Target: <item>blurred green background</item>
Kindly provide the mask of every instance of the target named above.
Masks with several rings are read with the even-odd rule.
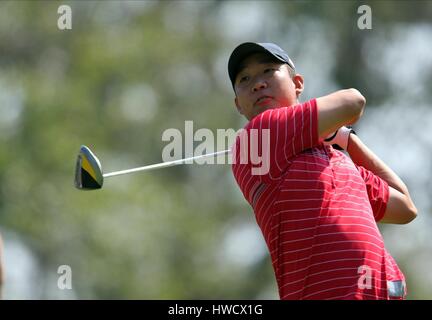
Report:
[[[302,101],[342,88],[355,87],[367,97],[367,111],[356,127],[363,140],[403,178],[419,210],[419,217],[407,226],[379,225],[387,247],[407,276],[409,299],[432,299],[431,213],[432,139],[432,1],[426,1],[122,1],[0,1],[0,232],[3,238],[6,277],[4,299],[278,299],[277,289],[269,257],[252,211],[237,188],[229,165],[190,165],[107,179],[102,190],[89,192],[78,191],[73,186],[75,160],[81,144],[87,145],[98,155],[105,172],[160,162],[163,147],[162,132],[174,127],[184,132],[184,120],[194,120],[194,129],[242,128],[246,122],[234,107],[232,90],[227,74],[227,60],[233,48],[244,41],[275,42],[287,50],[306,82]],[[64,3],[72,8],[72,30],[59,30],[57,9]],[[357,8],[368,3],[372,10],[372,30],[359,30]],[[59,265],[69,265],[72,270],[72,290],[60,290],[57,286]]]

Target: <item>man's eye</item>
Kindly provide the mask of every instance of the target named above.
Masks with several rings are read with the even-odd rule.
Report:
[[[241,77],[240,77],[239,81],[240,83],[245,82],[249,80],[249,76],[243,76]]]
[[[264,71],[264,73],[274,72],[276,69],[274,68],[266,68]]]

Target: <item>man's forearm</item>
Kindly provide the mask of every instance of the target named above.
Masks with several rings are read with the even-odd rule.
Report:
[[[337,91],[331,94],[317,98],[318,116],[318,133],[319,137],[325,138],[330,134],[339,128],[344,125],[349,125],[355,123],[362,115],[366,101],[365,97],[357,90],[352,88]]]
[[[347,151],[355,164],[361,166],[370,171],[384,180],[393,188],[397,190],[405,195],[411,200],[408,189],[401,179],[376,155],[362,142],[358,136],[351,134],[349,140]]]
[[[380,159],[354,134],[350,134],[348,146],[347,150],[353,162],[357,165],[361,166],[370,171],[388,183],[389,187],[389,197],[384,215],[379,222],[386,223],[390,223],[403,224],[408,223],[417,217],[417,210],[409,194],[408,189],[401,179]]]

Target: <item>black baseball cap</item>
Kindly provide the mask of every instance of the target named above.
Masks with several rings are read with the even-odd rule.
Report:
[[[271,55],[280,61],[287,64],[294,70],[295,70],[294,64],[285,51],[277,45],[273,43],[263,43],[247,42],[241,44],[235,48],[231,55],[229,59],[228,66],[228,71],[230,79],[234,88],[235,79],[239,71],[240,63],[246,58],[252,54],[259,53],[266,53]]]

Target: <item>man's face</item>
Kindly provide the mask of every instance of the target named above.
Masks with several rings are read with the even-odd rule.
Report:
[[[289,73],[289,65],[277,61],[269,55],[264,53],[258,53],[250,56],[244,60],[236,77],[234,87],[236,94],[235,103],[239,112],[249,120],[267,109],[277,108],[283,106],[288,106],[296,104],[299,96],[303,90],[303,79],[299,74],[292,77]]]

